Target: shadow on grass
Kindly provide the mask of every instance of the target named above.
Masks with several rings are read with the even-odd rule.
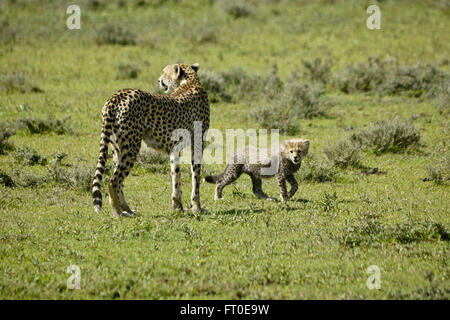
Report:
[[[255,213],[261,213],[265,211],[264,209],[231,209],[227,210],[219,210],[214,212],[214,213],[222,215],[239,215]]]
[[[302,203],[306,203],[310,202],[310,200],[301,198],[297,198],[299,199],[292,199],[289,201]]]

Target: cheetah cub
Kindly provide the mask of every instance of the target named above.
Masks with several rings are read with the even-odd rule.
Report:
[[[217,175],[205,177],[204,181],[216,184],[215,193],[215,200],[222,199],[222,191],[224,187],[238,179],[244,173],[248,174],[251,178],[253,186],[253,193],[260,199],[264,199],[277,200],[268,196],[262,191],[262,178],[276,177],[280,191],[280,199],[284,202],[291,198],[296,192],[298,188],[298,184],[293,174],[298,171],[301,165],[301,160],[307,156],[310,144],[309,140],[297,139],[291,139],[283,142],[277,155],[272,156],[267,154],[267,150],[250,147],[238,150],[233,158],[233,162],[228,164],[223,173]],[[272,173],[262,170],[269,167],[274,163],[278,163],[278,170],[274,170]],[[259,161],[250,161],[251,157],[250,154],[255,155],[268,155],[264,157],[260,157]],[[291,185],[291,189],[287,192],[286,181]]]

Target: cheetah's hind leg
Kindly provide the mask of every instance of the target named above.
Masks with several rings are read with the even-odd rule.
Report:
[[[109,186],[109,191],[110,195],[109,197],[112,208],[113,214],[116,216],[120,216],[129,217],[137,213],[131,209],[125,199],[123,189],[123,184],[124,180],[129,174],[134,165],[137,155],[138,151],[135,150],[136,148],[130,150],[126,150],[126,149],[121,152],[118,146],[116,144],[114,147],[114,172],[111,180]]]
[[[221,178],[216,182],[215,193],[215,201],[222,199],[222,192],[224,187],[232,183],[238,179],[241,175],[243,172],[244,165],[242,164],[228,164],[225,169],[223,173],[221,174]]]
[[[181,178],[180,161],[179,154],[175,153],[170,153],[170,164],[172,180],[172,204],[174,210],[178,210],[182,212],[184,211],[182,203],[182,199]]]

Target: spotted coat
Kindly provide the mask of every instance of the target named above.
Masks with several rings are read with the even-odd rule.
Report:
[[[260,156],[268,153],[252,147],[248,147],[237,151],[232,160],[226,167],[223,173],[217,175],[205,177],[204,181],[216,184],[215,193],[215,200],[221,199],[223,188],[235,181],[244,173],[248,174],[252,179],[253,192],[258,198],[263,199],[277,200],[266,195],[262,189],[262,178],[276,177],[280,191],[280,195],[281,201],[285,202],[293,196],[298,189],[298,184],[294,175],[300,168],[302,159],[308,154],[309,146],[309,140],[297,139],[284,141],[279,153],[273,156],[261,157]],[[264,174],[263,167],[270,167],[274,161],[278,163],[278,170],[273,174]],[[291,185],[291,189],[287,192],[286,181]],[[253,158],[249,157],[253,151]],[[259,159],[254,162],[253,159]]]
[[[197,74],[198,64],[191,66],[183,64],[166,65],[159,80],[161,86],[168,92],[173,89],[171,93],[163,95],[153,94],[137,89],[126,89],[118,91],[106,102],[102,110],[103,119],[99,155],[92,189],[94,209],[99,212],[102,206],[102,195],[100,189],[100,184],[105,169],[108,144],[112,145],[113,150],[114,170],[108,186],[110,203],[114,215],[129,215],[135,213],[128,205],[124,198],[123,187],[123,182],[133,167],[143,141],[150,147],[170,155],[172,183],[173,188],[172,197],[172,204],[174,209],[183,210],[182,201],[179,157],[174,150],[174,146],[180,141],[172,141],[172,132],[177,129],[187,129],[191,134],[192,140],[194,136],[194,121],[201,122],[202,136],[209,127],[210,115],[209,100],[206,92],[201,85]],[[193,162],[191,166],[192,176],[192,191],[191,202],[193,211],[201,210],[199,190],[201,165]],[[192,152],[194,151],[192,142]]]

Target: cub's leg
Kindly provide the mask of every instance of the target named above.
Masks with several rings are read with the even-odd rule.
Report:
[[[277,178],[277,182],[280,190],[280,197],[282,202],[286,202],[288,199],[288,195],[286,185],[286,178],[282,176],[278,176]]]
[[[251,173],[250,175],[252,182],[252,190],[255,196],[259,199],[264,199],[275,200],[274,198],[270,197],[267,194],[266,195],[262,189],[262,181],[261,177]]]
[[[294,196],[298,189],[298,184],[294,176],[292,175],[288,175],[286,179],[291,186],[291,188],[288,194],[288,198],[290,198]]]
[[[172,199],[173,209],[183,211],[182,198],[181,180],[180,165],[180,160],[179,153],[171,153],[170,156],[170,164],[172,180],[172,188],[173,190],[172,195]]]
[[[244,165],[242,164],[228,164],[225,169],[221,176],[221,178],[217,181],[215,191],[215,200],[218,200],[222,198],[222,192],[223,188],[229,184],[230,184],[235,181],[240,177],[243,172]]]

